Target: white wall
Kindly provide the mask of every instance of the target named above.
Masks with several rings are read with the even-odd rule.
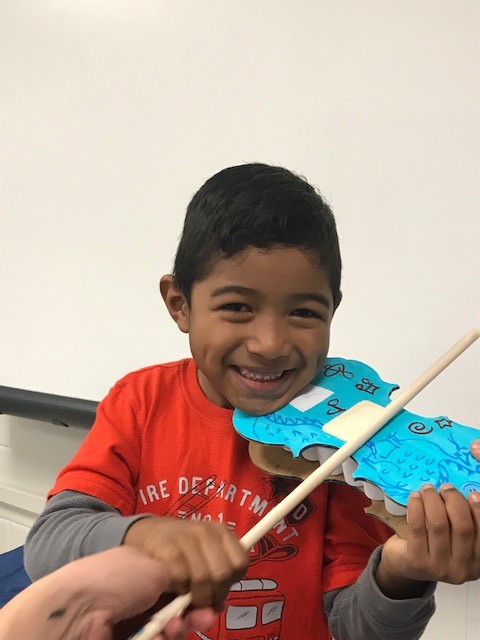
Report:
[[[187,353],[187,343],[163,311],[157,284],[161,274],[169,271],[187,203],[195,190],[215,171],[232,164],[256,160],[283,164],[305,174],[330,199],[337,217],[345,264],[344,299],[335,321],[332,350],[375,363],[385,376],[404,384],[463,333],[480,322],[479,215],[479,3],[449,0],[233,0],[141,0],[4,1],[0,3],[0,62],[2,66],[2,177],[0,231],[0,336],[0,381],[5,385],[93,399],[102,397],[115,379],[134,368]],[[450,380],[442,378],[429,405],[472,424],[480,412],[465,384],[450,392]],[[477,358],[467,355],[457,372],[468,379],[478,375]]]
[[[51,424],[7,416],[0,416],[0,553],[22,545],[28,531],[34,520],[44,507],[46,494],[52,485],[59,470],[71,458],[85,435],[86,431],[74,428],[61,428]]]
[[[158,276],[169,271],[188,199],[207,177],[223,167],[251,160],[282,164],[307,176],[331,202],[337,217],[344,257],[344,300],[335,320],[331,353],[363,359],[377,367],[385,379],[405,385],[469,328],[480,324],[480,218],[478,213],[480,152],[479,3],[475,0],[204,0],[33,1],[3,0],[0,4],[0,59],[2,82],[0,232],[0,384],[100,400],[114,381],[132,368],[185,355],[188,347],[163,310],[157,290]],[[84,432],[0,415],[0,551],[20,545],[56,474],[81,442]],[[429,414],[447,414],[463,423],[480,426],[479,353],[476,345],[432,385],[410,408]],[[439,589],[439,609],[425,637],[431,640],[472,640],[478,637],[480,586],[476,584]]]

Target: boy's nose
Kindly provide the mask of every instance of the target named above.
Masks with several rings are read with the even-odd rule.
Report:
[[[266,359],[271,360],[289,356],[291,349],[290,340],[286,328],[282,326],[282,323],[272,322],[261,323],[256,323],[251,335],[247,342],[247,348],[250,353],[259,355]]]

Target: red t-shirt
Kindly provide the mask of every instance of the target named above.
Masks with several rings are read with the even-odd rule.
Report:
[[[248,442],[236,433],[232,425],[232,411],[212,404],[204,395],[198,384],[194,360],[187,360],[149,367],[130,374],[117,383],[99,406],[96,421],[74,458],[60,473],[50,496],[65,490],[75,490],[98,498],[117,508],[122,514],[149,513],[189,519],[193,521],[210,520],[222,522],[241,537],[267,512],[298,484],[298,480],[272,476],[254,466],[248,455]],[[230,592],[226,608],[211,631],[202,637],[218,640],[314,640],[330,640],[322,603],[324,592],[352,584],[364,568],[372,551],[392,534],[387,526],[362,512],[368,501],[359,491],[345,485],[330,483],[317,488],[251,550],[251,564],[241,588]]]

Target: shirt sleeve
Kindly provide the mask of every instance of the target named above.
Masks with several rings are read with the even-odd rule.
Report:
[[[366,567],[354,585],[326,593],[323,600],[325,612],[330,630],[336,640],[358,640],[358,638],[367,638],[371,640],[417,640],[422,636],[427,625],[435,611],[434,591],[437,583],[425,583],[425,591],[422,597],[402,600],[392,600],[383,594],[376,583],[374,574],[381,556],[381,546],[374,551]]]
[[[138,478],[141,455],[141,439],[139,425],[142,419],[139,410],[133,407],[126,385],[121,381],[114,386],[106,397],[98,406],[95,423],[72,460],[62,469],[53,488],[49,493],[49,498],[65,490],[71,490],[87,494],[111,505],[123,515],[130,515],[134,513],[136,500],[134,490]]]
[[[71,561],[108,549],[121,544],[127,531],[132,524],[143,517],[149,517],[146,513],[128,517],[121,516],[118,511],[108,504],[90,496],[72,491],[65,491],[56,495],[49,501],[29,532],[24,549],[24,560],[26,570],[32,580],[36,580],[52,572]]]
[[[374,550],[392,536],[393,532],[386,524],[370,515],[365,514],[364,509],[370,504],[370,500],[360,491],[353,487],[340,483],[330,482],[328,488],[328,502],[325,532],[325,545],[323,575],[324,592],[330,591],[353,584],[361,574]]]

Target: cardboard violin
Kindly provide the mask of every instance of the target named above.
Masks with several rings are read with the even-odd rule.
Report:
[[[398,385],[383,381],[375,370],[362,362],[340,358],[328,358],[321,371],[308,386],[285,406],[274,412],[263,416],[251,416],[235,409],[233,420],[235,429],[250,442],[249,451],[252,461],[260,468],[275,475],[304,478],[325,461],[367,422],[389,404],[391,394],[398,389]],[[373,502],[367,511],[385,521],[391,528],[404,537],[406,508],[409,493],[420,489],[423,484],[431,483],[438,489],[442,483],[451,482],[466,498],[471,491],[480,491],[480,463],[470,454],[470,443],[480,437],[480,430],[457,423],[446,416],[424,417],[401,409],[393,418],[331,473],[327,479],[352,485],[363,491]]]

